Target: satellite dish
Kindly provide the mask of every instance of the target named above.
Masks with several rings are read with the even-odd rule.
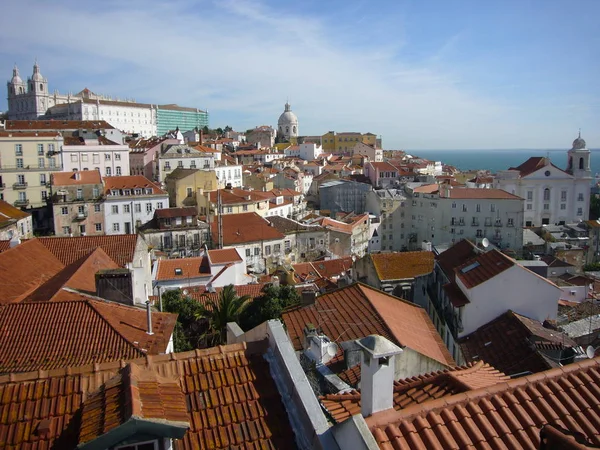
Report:
[[[595,356],[596,350],[593,346],[589,345],[586,349],[586,354],[589,359],[593,359]]]
[[[481,243],[483,247],[484,248],[488,248],[490,244],[489,240],[487,238],[483,238],[481,242]]]
[[[338,350],[336,344],[332,342],[327,346],[327,350],[326,351],[329,356],[333,358],[334,357],[336,356]]]
[[[184,291],[183,289],[183,294],[187,296],[188,295],[188,291],[186,288]]]

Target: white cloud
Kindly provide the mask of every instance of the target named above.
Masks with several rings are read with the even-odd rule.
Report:
[[[284,13],[258,1],[190,2],[119,2],[58,4],[31,0],[5,6],[0,22],[0,39],[3,43],[1,71],[9,76],[14,58],[30,65],[36,55],[52,89],[77,91],[85,86],[95,91],[147,102],[173,103],[210,109],[212,125],[244,129],[267,122],[274,125],[285,101],[289,96],[303,134],[321,134],[328,130],[373,132],[382,135],[387,148],[484,148],[554,146],[570,139],[577,123],[544,123],[545,118],[560,121],[561,117],[536,109],[536,105],[512,103],[496,96],[489,96],[463,85],[459,68],[448,70],[432,65],[455,51],[464,35],[453,35],[437,53],[417,64],[404,63],[399,55],[405,45],[401,28],[382,41],[382,30],[372,23],[338,27],[332,21],[318,16]],[[569,114],[573,122],[582,118],[571,110]],[[22,76],[30,71],[30,67],[22,67]]]

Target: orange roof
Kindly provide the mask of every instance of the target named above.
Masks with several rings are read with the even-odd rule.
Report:
[[[410,252],[379,253],[367,255],[373,263],[378,277],[381,281],[388,280],[395,280],[412,278],[428,274],[432,272],[434,267],[434,254],[429,251],[414,251]]]
[[[111,190],[117,190],[141,188],[148,188],[152,189],[152,194],[161,194],[166,195],[167,193],[156,184],[145,177],[140,175],[132,175],[128,176],[120,176],[104,177],[104,189],[106,194],[109,195]]]
[[[63,269],[65,265],[58,259],[37,239],[31,239],[5,251],[0,254],[0,304],[20,301]]]
[[[432,400],[492,385],[505,381],[510,378],[488,364],[480,362],[473,365],[458,367],[414,377],[394,382],[394,409],[399,410]],[[331,415],[335,422],[340,423],[352,416],[361,413],[360,391],[354,391],[342,394],[331,394],[320,397],[322,405]]]
[[[35,239],[50,251],[62,264],[67,265],[90,253],[98,247],[102,248],[110,258],[118,264],[123,267],[133,262],[138,236],[135,234],[127,235],[84,236],[78,237],[41,237]]]
[[[105,121],[89,121],[83,120],[81,121],[73,120],[8,120],[5,123],[6,130],[65,130],[88,129],[94,130],[103,129],[113,129],[114,127]]]
[[[295,307],[284,312],[283,317],[291,340],[296,350],[301,350],[305,327],[307,323],[319,324],[325,335],[335,340],[343,336],[343,340],[352,340],[375,334],[383,336],[401,346],[406,346],[419,353],[448,366],[454,366],[455,363],[425,310],[419,306],[370,287],[361,283],[357,283],[329,292],[317,297],[314,305],[306,307]]]
[[[87,170],[89,171],[67,172],[58,172],[52,174],[52,185],[56,186],[83,185],[88,184],[102,184],[102,178],[99,171],[95,170]]]
[[[220,293],[223,289],[223,287],[218,287],[214,288],[214,292],[209,292],[206,288],[206,286],[199,286],[195,287],[185,288],[188,292],[187,296],[201,303],[208,308],[212,307],[210,301],[217,301]],[[260,283],[255,283],[244,285],[235,285],[234,288],[236,295],[240,297],[247,295],[253,300],[263,295],[263,288],[271,283],[262,282]]]
[[[595,358],[500,383],[496,385],[433,400],[398,411],[392,409],[377,413],[365,419],[370,430],[381,449],[415,449],[440,450],[444,449],[499,448],[510,450],[540,449],[540,431],[545,425],[554,424],[580,434],[595,446],[600,445],[600,416],[596,413],[600,394],[598,387],[600,376],[599,358]]]
[[[223,264],[233,262],[238,262],[243,260],[239,253],[237,249],[228,248],[230,249],[222,249],[208,250],[207,254],[211,264]]]
[[[138,397],[128,407],[139,414],[141,419],[152,418],[156,421],[183,421],[181,395],[177,395],[171,380],[175,379],[184,397],[189,428],[181,440],[176,441],[177,449],[184,450],[207,448],[258,448],[273,449],[294,447],[295,438],[283,402],[270,372],[270,367],[260,346],[252,346],[250,351],[243,343],[181,353],[139,358],[128,362],[139,366],[141,374],[134,374],[128,385],[137,384],[138,393],[134,388],[127,390]],[[95,438],[94,430],[104,425],[110,428],[124,419],[117,410],[129,396],[115,390],[120,381],[123,388],[123,377],[130,369],[115,362],[56,370],[0,376],[0,446],[12,450],[24,448],[75,448],[85,440]],[[50,423],[48,432],[41,432],[40,421],[46,420]]]
[[[241,244],[260,241],[277,240],[284,239],[285,235],[280,232],[275,228],[270,226],[269,222],[252,211],[251,213],[233,214],[228,214],[222,215],[223,244],[227,246],[233,246]],[[216,221],[211,222],[211,232],[214,242],[218,242],[218,229]]]
[[[313,281],[319,278],[323,278],[330,279],[334,277],[339,277],[344,272],[348,271],[353,265],[352,257],[344,257],[335,259],[328,260],[294,264],[291,266],[294,270],[294,277],[297,282],[302,282]]]
[[[164,353],[175,326],[176,314],[153,312],[153,335],[146,334],[147,320],[145,308],[133,307],[79,296],[79,301],[35,302],[23,302],[14,304],[0,305],[0,327],[3,331],[0,335],[0,373],[21,372],[61,368],[70,366],[115,361],[143,356],[147,352],[151,354]]]
[[[13,130],[9,131],[0,131],[0,137],[16,138],[33,137],[49,137],[53,138],[58,136],[58,133],[54,132],[32,131],[16,131]]]
[[[20,220],[27,217],[31,216],[31,214],[24,211],[11,205],[7,202],[0,199],[0,225],[6,221],[15,220]]]
[[[437,192],[439,189],[439,185],[437,184],[431,184],[427,185],[423,185],[417,187],[412,191],[416,193],[420,193],[431,194]]]
[[[469,289],[485,282],[515,265],[515,261],[497,250],[495,249],[480,254],[474,258],[470,259],[460,266],[455,268],[456,277],[461,280],[464,285]]]
[[[185,279],[203,277],[210,277],[211,275],[208,258],[202,256],[197,257],[174,259],[162,259],[157,261],[156,264],[158,265],[157,270],[156,280],[170,280]]]

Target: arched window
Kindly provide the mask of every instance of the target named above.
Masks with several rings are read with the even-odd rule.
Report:
[[[580,157],[579,164],[579,169],[582,170],[584,169],[584,158],[582,157]]]
[[[293,132],[295,135],[296,131],[296,126],[293,126]]]
[[[549,188],[545,188],[544,191],[544,201],[549,201],[550,199],[550,190]]]
[[[44,84],[40,83],[40,90],[43,91],[43,85]]]
[[[286,126],[286,133],[289,133],[289,126]]]

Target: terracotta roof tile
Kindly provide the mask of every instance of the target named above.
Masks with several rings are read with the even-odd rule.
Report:
[[[495,249],[480,254],[461,265],[455,268],[456,277],[469,289],[487,281],[515,265],[515,261],[497,250]]]
[[[477,249],[473,243],[467,239],[463,239],[445,251],[436,256],[436,260],[448,278],[452,281],[454,281],[455,274],[454,269],[474,257],[478,254]]]
[[[0,253],[1,253],[9,249],[10,247],[10,240],[0,240]]]
[[[600,445],[600,416],[595,413],[600,395],[597,385],[600,376],[599,359],[596,358],[498,384],[409,407],[400,411],[390,410],[377,413],[365,419],[380,448],[387,449],[421,448],[431,450],[454,448],[503,448],[509,450],[540,449],[540,431],[545,425],[552,424],[568,428],[570,432],[582,433],[592,445]]]
[[[479,362],[473,365],[452,368],[448,370],[435,372],[394,382],[394,410],[400,410],[417,404],[467,391],[494,385],[508,380],[508,377],[488,364]],[[340,423],[355,414],[360,414],[361,409],[360,392],[355,390],[351,392],[342,394],[331,394],[320,397],[322,404],[331,415],[335,422]]]
[[[413,278],[431,273],[434,267],[434,254],[429,251],[414,251],[410,252],[379,253],[367,255],[371,259],[373,263],[379,279],[382,281],[387,280],[393,280]]]
[[[300,263],[292,265],[294,272],[294,280],[298,283],[314,281],[320,278],[332,279],[332,278],[341,276],[341,274],[351,269],[353,264],[352,257],[343,257],[334,259],[304,263]]]
[[[417,193],[421,193],[430,194],[435,193],[439,191],[439,185],[437,184],[427,184],[429,185],[424,185],[414,188],[413,192]]]
[[[66,266],[46,248],[39,239],[31,239],[5,251],[0,254],[0,304],[20,301],[61,271]]]
[[[127,176],[120,176],[104,177],[104,190],[106,195],[110,195],[111,190],[117,190],[141,188],[148,188],[152,189],[152,195],[161,194],[166,195],[166,192],[157,185],[145,177],[140,175],[131,175]]]
[[[52,138],[60,135],[56,132],[32,131],[10,130],[5,131],[3,129],[0,133],[0,137],[18,138],[33,137],[41,137]]]
[[[94,130],[103,129],[113,129],[114,127],[105,121],[82,121],[70,120],[66,121],[62,120],[7,120],[5,123],[6,130],[65,130],[88,129]]]
[[[7,220],[19,220],[31,216],[31,214],[24,211],[11,205],[4,200],[0,200],[0,224]]]
[[[155,218],[167,218],[196,216],[198,215],[196,207],[177,207],[171,208],[159,209],[155,210]]]
[[[99,171],[93,170],[86,170],[88,171],[68,172],[59,172],[52,174],[52,186],[69,186],[91,184],[102,184],[102,178]]]
[[[183,420],[181,400],[169,379],[176,379],[184,399],[189,430],[175,445],[180,450],[204,448],[224,449],[228,448],[263,449],[296,448],[294,435],[280,395],[271,375],[269,364],[260,352],[247,350],[244,343],[182,353],[156,356],[129,361],[130,366],[137,365],[141,369],[136,381],[124,381],[128,368],[123,368],[118,362],[71,368],[49,372],[37,372],[0,377],[0,447],[9,450],[25,448],[74,448],[84,440],[95,437],[101,428],[113,427],[122,421],[127,414],[103,407],[102,403],[116,407],[123,406],[123,397],[119,396],[124,387],[137,383],[139,394],[139,412],[142,417],[174,421]],[[39,423],[45,420],[49,422],[49,432],[39,432]],[[168,404],[156,398],[157,393],[167,395],[172,400]],[[104,419],[93,414],[102,411]]]
[[[220,293],[223,289],[223,287],[218,287],[214,288],[214,292],[209,292],[205,286],[194,287],[186,288],[188,292],[187,296],[201,303],[205,306],[210,307],[211,305],[210,300],[217,301]],[[250,297],[250,301],[262,296],[264,287],[271,283],[262,282],[260,283],[255,283],[244,285],[234,285],[234,289],[238,297],[247,295]]]
[[[328,337],[336,342],[357,339],[373,334],[377,334],[385,337],[398,345],[407,347],[447,366],[454,366],[455,363],[436,330],[425,310],[416,305],[360,283],[355,284],[332,291],[317,297],[314,305],[303,307],[294,307],[284,311],[282,316],[287,328],[292,344],[296,350],[301,350],[305,326],[309,323],[317,325]]]
[[[227,249],[222,249],[208,250],[207,253],[209,259],[212,264],[221,264],[244,261],[243,260],[237,249],[232,248]]]
[[[576,346],[575,342],[562,332],[545,328],[541,323],[511,311],[508,311],[470,334],[462,338],[458,341],[466,361],[473,362],[483,360],[509,375],[526,372],[536,373],[558,365],[547,358],[536,348],[536,344],[550,344],[556,347],[557,352],[552,352],[559,354],[561,349]]]
[[[283,239],[286,236],[270,225],[268,221],[252,211],[251,213],[231,214],[222,215],[223,244],[227,246],[233,246],[251,242]],[[216,243],[218,241],[217,228],[217,223],[213,220],[211,227],[212,237]]]
[[[153,335],[146,334],[147,318],[145,309],[93,299],[79,295],[80,301],[42,302],[26,302],[0,306],[0,373],[55,369],[65,367],[135,358],[144,355],[144,350],[151,354],[157,354],[165,351],[175,325],[176,315],[165,313],[153,313]]]
[[[102,248],[111,259],[118,263],[122,267],[132,262],[134,258],[135,250],[138,240],[138,236],[134,234],[128,235],[116,235],[94,236],[70,237],[41,237],[35,239],[50,251],[62,264],[67,265],[90,253],[98,247]]]
[[[205,277],[210,277],[211,273],[208,258],[201,256],[199,257],[195,257],[175,259],[162,259],[157,261],[156,264],[158,265],[157,270],[156,280],[172,280]]]

